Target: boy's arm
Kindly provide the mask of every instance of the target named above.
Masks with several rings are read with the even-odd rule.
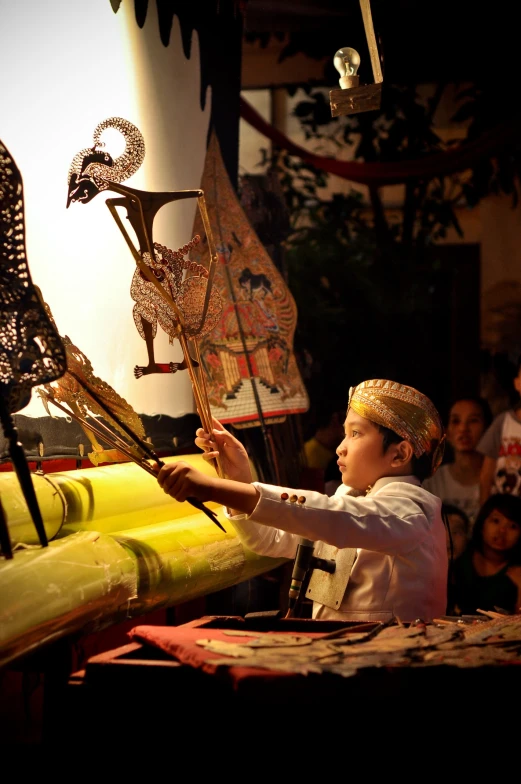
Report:
[[[203,502],[213,501],[248,516],[247,523],[261,524],[274,530],[315,541],[320,540],[339,548],[358,547],[391,554],[408,553],[430,534],[432,519],[436,517],[439,501],[433,499],[432,505],[428,500],[429,494],[414,486],[404,488],[401,483],[389,484],[384,493],[359,497],[354,497],[344,494],[330,497],[315,491],[307,491],[305,496],[297,497],[298,490],[260,483],[250,484],[204,474],[182,461],[163,466],[158,473],[158,482],[165,492],[181,502],[192,496]],[[270,545],[271,554],[284,556],[287,549],[275,551]],[[427,515],[423,506],[424,500],[430,511]]]
[[[164,492],[181,502],[192,496],[203,502],[213,501],[226,507],[231,517],[238,516],[243,518],[231,521],[242,542],[255,553],[274,557],[294,558],[296,547],[293,536],[281,532],[278,536],[276,530],[250,521],[249,517],[256,507],[260,494],[254,485],[240,481],[225,479],[215,476],[203,474],[182,461],[160,467],[156,463],[157,479]]]
[[[203,502],[212,501],[227,507],[232,510],[232,514],[251,514],[255,508],[260,494],[253,484],[206,475],[182,461],[171,464],[165,465],[158,471],[157,480],[162,489],[178,501],[183,502],[189,497],[194,497]]]
[[[260,494],[255,485],[228,479],[215,478],[212,490],[212,496],[211,500],[228,508],[232,515],[243,514],[251,515],[257,505]]]
[[[479,484],[480,488],[480,506],[488,499],[491,494],[492,484],[494,479],[497,461],[495,458],[484,456],[480,474]]]

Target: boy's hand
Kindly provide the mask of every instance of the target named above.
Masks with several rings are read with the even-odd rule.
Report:
[[[215,483],[213,477],[206,475],[190,466],[189,464],[183,461],[178,462],[166,465],[160,468],[157,476],[157,480],[164,492],[170,495],[180,502],[186,501],[187,497],[194,497],[203,502],[212,500],[212,496],[211,492]],[[159,465],[155,466],[159,469]]]
[[[223,472],[225,477],[237,481],[248,483],[252,482],[252,475],[248,455],[243,444],[223,427],[221,423],[216,418],[212,416],[214,428],[211,434],[207,433],[203,428],[198,428],[196,432],[195,445],[204,451],[203,458],[207,461],[212,461],[219,456]]]

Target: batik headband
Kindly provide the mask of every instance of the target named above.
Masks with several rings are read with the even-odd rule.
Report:
[[[348,406],[361,416],[393,431],[412,444],[415,456],[419,458],[424,453],[432,455],[431,475],[436,471],[443,457],[445,438],[443,426],[440,416],[430,399],[412,387],[381,379],[375,379],[364,382],[350,389]]]

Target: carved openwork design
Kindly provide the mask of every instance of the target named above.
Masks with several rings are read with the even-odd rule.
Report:
[[[69,168],[68,177],[68,191],[67,208],[72,201],[85,203],[91,201],[100,191],[109,189],[109,181],[120,183],[128,179],[140,168],[145,156],[145,145],[143,137],[138,128],[128,121],[119,117],[111,117],[98,124],[95,129],[93,136],[93,146],[79,151],[74,157]],[[109,128],[115,129],[123,135],[125,142],[125,150],[119,157],[113,158],[108,151],[103,150],[104,144],[101,140],[102,132]]]
[[[9,443],[9,452],[42,546],[49,544],[24,452],[11,414],[27,406],[30,400],[32,388],[59,379],[67,369],[65,349],[58,333],[45,311],[42,300],[32,282],[28,267],[25,245],[25,230],[23,188],[21,175],[9,151],[0,140],[0,418],[4,434]],[[13,553],[5,517],[0,507],[0,546],[5,558],[13,558]]]
[[[205,267],[185,259],[183,255],[199,242],[198,234],[189,243],[178,251],[174,251],[158,243],[154,243],[154,261],[146,251],[142,255],[143,261],[150,267],[162,287],[175,301],[183,317],[184,327],[187,337],[202,337],[208,333],[216,326],[222,310],[222,300],[217,290],[212,288],[205,320],[201,328],[200,318],[206,294],[208,272]],[[159,294],[155,286],[146,278],[140,270],[136,268],[131,285],[131,295],[136,303],[133,310],[134,321],[141,337],[146,341],[146,336],[143,321],[148,322],[151,326],[153,338],[156,334],[158,323],[169,336],[171,343],[178,335],[178,323],[172,310]],[[193,274],[183,281],[183,272],[189,268]]]
[[[52,381],[60,377],[66,370],[66,354],[60,336],[49,319],[31,279],[26,256],[23,187],[21,175],[9,151],[0,140],[0,394],[4,400],[8,411],[13,413],[25,407],[30,401],[32,387]]]

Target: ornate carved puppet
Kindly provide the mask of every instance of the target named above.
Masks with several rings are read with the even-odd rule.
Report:
[[[131,122],[114,116],[99,124],[93,134],[94,147],[85,149],[75,155],[69,169],[67,207],[73,202],[87,203],[101,191],[110,189],[125,194],[125,199],[107,199],[107,205],[123,233],[137,263],[131,284],[131,295],[134,302],[133,315],[137,330],[146,343],[149,361],[147,366],[135,366],[134,373],[136,378],[153,373],[174,372],[187,368],[187,358],[181,363],[159,363],[155,360],[153,343],[159,324],[169,337],[171,343],[183,333],[187,339],[199,337],[212,329],[218,319],[222,306],[218,292],[212,288],[207,266],[189,262],[185,257],[187,252],[199,242],[199,235],[181,248],[172,250],[152,240],[153,219],[162,205],[180,199],[195,197],[204,202],[202,191],[177,191],[166,193],[150,193],[117,186],[138,170],[144,158],[145,146],[141,133]],[[126,146],[122,155],[115,159],[102,149],[101,135],[108,127],[117,130],[124,136]],[[138,237],[139,249],[135,248],[116,211],[116,207],[126,207],[129,221]],[[192,360],[192,365],[197,366],[197,360]],[[190,274],[182,280],[185,271]]]
[[[48,542],[23,448],[19,440],[12,415],[30,403],[32,387],[59,379],[66,370],[66,354],[61,338],[44,309],[30,275],[25,245],[25,223],[23,185],[21,175],[13,158],[0,140],[0,406],[0,416],[5,436],[9,443],[10,455],[41,542],[44,547]],[[0,508],[0,543],[5,557],[13,557],[7,527]]]
[[[149,361],[147,367],[135,366],[134,373],[136,379],[150,373],[188,370],[199,416],[206,429],[211,428],[211,412],[200,364],[198,339],[216,325],[222,306],[218,291],[212,286],[217,258],[207,214],[203,191],[199,189],[167,192],[148,192],[120,185],[123,181],[136,172],[144,159],[145,147],[141,133],[132,123],[121,118],[112,117],[99,124],[94,131],[93,147],[82,150],[74,157],[69,169],[67,207],[73,202],[87,203],[102,191],[109,190],[122,194],[120,198],[107,198],[106,203],[134,258],[137,267],[131,285],[131,295],[135,302],[133,313],[137,329],[146,342]],[[186,246],[174,251],[154,241],[153,230],[154,219],[161,207],[174,201],[196,197],[210,259],[207,265],[187,262],[183,256],[199,241],[196,235]],[[158,322],[172,341],[178,339],[183,352],[183,361],[179,363],[159,363],[155,361],[153,344]],[[102,150],[101,133],[108,128],[117,129],[125,138],[125,150],[121,156],[114,158]],[[136,235],[137,247],[130,236],[117,208],[125,208],[128,221]],[[187,499],[194,505],[202,509],[221,527],[213,513],[194,499]],[[185,271],[189,274],[182,279]]]
[[[197,234],[192,240],[180,249],[173,251],[158,243],[154,243],[154,258],[147,252],[143,253],[143,259],[167,293],[175,300],[184,318],[184,328],[187,336],[199,338],[213,328],[220,314],[222,306],[217,291],[213,291],[210,299],[208,312],[203,327],[199,330],[200,311],[204,300],[208,275],[206,268],[185,258],[185,254],[201,240]],[[186,369],[185,362],[179,363],[171,362],[167,365],[155,363],[153,341],[157,333],[157,324],[167,333],[171,344],[177,335],[177,320],[169,306],[158,293],[156,288],[138,268],[134,273],[131,285],[131,295],[136,303],[133,309],[133,315],[137,330],[146,343],[149,361],[147,366],[135,365],[134,374],[136,378],[152,373],[171,372]],[[194,273],[183,281],[184,270]]]
[[[207,215],[203,191],[199,189],[167,192],[144,192],[119,184],[136,172],[144,159],[145,147],[141,133],[131,122],[113,116],[97,126],[93,136],[93,147],[82,150],[74,157],[69,169],[67,207],[73,202],[87,203],[101,191],[110,190],[122,194],[122,198],[107,199],[107,204],[131,251],[137,266],[131,283],[131,295],[135,302],[133,313],[136,326],[147,345],[149,362],[146,367],[136,366],[134,372],[136,378],[154,372],[172,372],[188,369],[199,414],[203,423],[207,425],[211,422],[204,381],[200,373],[198,357],[193,358],[189,349],[189,341],[193,341],[192,349],[198,354],[197,340],[213,328],[217,322],[222,306],[218,291],[212,286],[216,260],[216,254]],[[185,198],[196,198],[205,235],[207,252],[210,258],[207,265],[187,262],[183,256],[200,240],[196,236],[186,245],[174,252],[153,240],[153,221],[159,209],[166,204]],[[169,336],[171,343],[177,337],[182,347],[184,358],[181,363],[157,363],[154,356],[153,341],[159,324]],[[100,149],[103,145],[99,137],[106,128],[114,128],[123,134],[126,146],[123,154],[115,159]],[[119,207],[125,208],[128,220],[135,233],[138,244],[136,248],[124,225],[118,212]],[[183,279],[184,270],[189,274]]]

